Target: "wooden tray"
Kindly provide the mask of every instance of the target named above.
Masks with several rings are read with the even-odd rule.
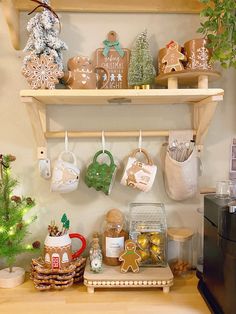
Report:
[[[87,288],[88,293],[94,293],[94,289],[101,288],[162,288],[164,293],[169,293],[170,288],[173,284],[173,275],[168,265],[166,268],[155,267],[141,267],[139,273],[134,273],[130,272],[126,273],[120,273],[120,266],[107,266],[103,264],[103,271],[97,274],[90,271],[90,267],[89,263],[87,263],[84,274],[84,284]]]
[[[172,72],[165,74],[161,74],[156,77],[156,83],[159,85],[164,86],[168,86],[168,88],[173,88],[170,86],[170,80],[174,80],[176,83],[178,89],[178,85],[181,86],[195,87],[196,86],[199,88],[208,88],[208,81],[214,81],[220,78],[220,73],[216,71],[207,71],[201,70],[203,71],[195,70],[185,70],[181,71]],[[201,84],[206,84],[205,86],[201,86]]]

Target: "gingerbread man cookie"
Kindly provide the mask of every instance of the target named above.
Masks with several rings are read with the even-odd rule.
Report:
[[[126,273],[130,268],[132,272],[138,272],[139,270],[139,264],[141,260],[141,259],[140,255],[136,252],[136,244],[131,240],[126,240],[125,245],[125,251],[120,255],[119,260],[122,261],[121,268],[121,272]]]
[[[186,59],[185,55],[178,51],[178,43],[174,41],[172,41],[165,47],[167,47],[167,51],[165,56],[163,57],[162,62],[166,64],[164,69],[164,73],[168,73],[172,71],[180,71],[184,70],[183,64],[180,62],[186,60]]]

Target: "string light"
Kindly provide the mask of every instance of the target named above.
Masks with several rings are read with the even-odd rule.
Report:
[[[22,213],[23,215],[27,213],[28,212],[28,208],[24,208],[22,211]]]
[[[10,230],[8,233],[8,235],[12,236],[13,234],[14,236],[15,232],[14,230]]]

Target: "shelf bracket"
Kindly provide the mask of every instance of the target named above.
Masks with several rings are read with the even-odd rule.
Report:
[[[214,115],[218,102],[219,101],[223,100],[223,95],[215,95],[217,96],[212,96],[194,104],[193,121],[193,128],[197,130],[196,137],[196,145],[198,148],[199,152],[202,151],[203,147],[203,142],[208,130],[210,124]]]
[[[10,35],[12,44],[13,46],[16,50],[20,50],[20,30],[19,11],[15,8],[14,3],[14,1],[12,0],[2,0],[2,4],[3,14],[7,23],[9,30]]]
[[[46,109],[45,105],[34,98],[32,97],[22,97],[21,99],[26,105],[27,110],[28,112],[32,127],[34,136],[35,138],[38,149],[38,159],[46,159],[47,157],[47,152],[45,135],[44,135],[46,131]]]

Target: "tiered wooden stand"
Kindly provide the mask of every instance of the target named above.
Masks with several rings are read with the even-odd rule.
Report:
[[[141,267],[139,273],[134,273],[130,272],[126,273],[120,273],[120,266],[109,266],[103,265],[103,271],[97,274],[90,271],[89,263],[87,263],[84,274],[84,284],[87,288],[88,293],[94,293],[94,289],[103,288],[162,288],[164,293],[169,293],[170,288],[173,284],[173,275],[168,265],[166,268],[155,267]]]
[[[216,80],[220,78],[220,73],[216,71],[196,70],[182,70],[184,71],[172,72],[158,75],[156,79],[156,83],[161,86],[167,86],[169,90],[170,89],[176,89],[181,86],[193,87],[197,87],[200,89],[208,89],[208,83]]]

